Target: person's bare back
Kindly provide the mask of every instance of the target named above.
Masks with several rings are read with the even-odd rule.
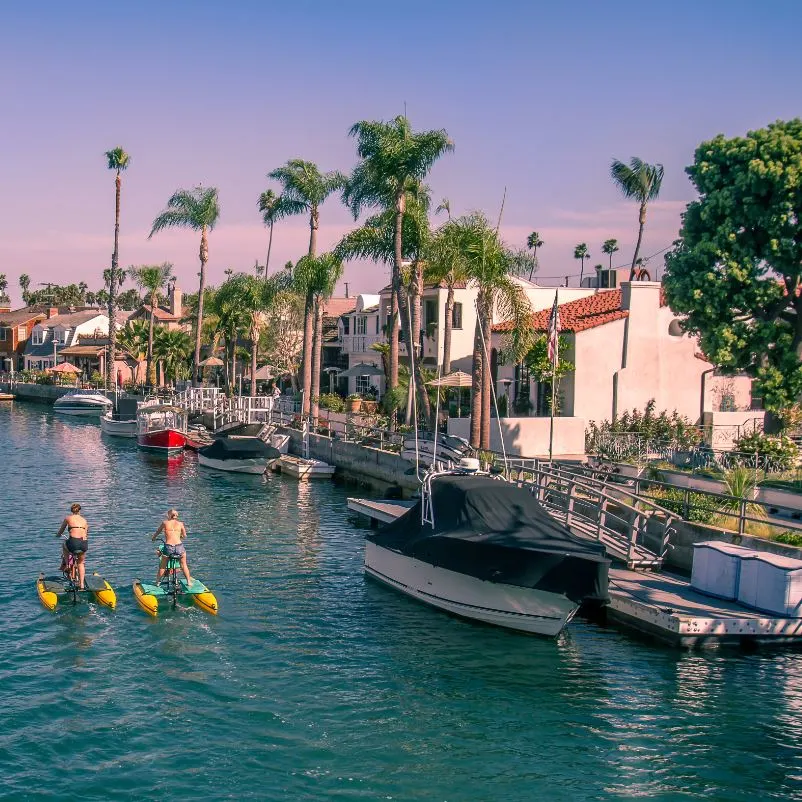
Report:
[[[186,537],[186,530],[183,522],[176,519],[167,519],[162,524],[163,530],[165,537],[165,543],[168,545],[177,545],[181,543],[182,539]]]

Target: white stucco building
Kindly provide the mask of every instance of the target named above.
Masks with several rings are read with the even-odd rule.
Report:
[[[48,318],[38,322],[32,330],[24,352],[24,369],[43,370],[65,360],[59,357],[59,353],[65,348],[77,345],[80,336],[108,337],[109,321],[107,314],[97,309],[88,309],[60,314],[57,309],[53,308],[48,311]]]

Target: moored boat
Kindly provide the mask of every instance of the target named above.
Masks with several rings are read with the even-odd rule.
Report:
[[[530,633],[556,637],[583,603],[603,604],[607,599],[609,561],[601,544],[578,537],[553,519],[527,491],[486,475],[454,472],[432,474],[425,479],[421,499],[407,512],[383,530],[367,535],[364,572],[369,576],[423,602],[459,616]]]
[[[116,413],[109,409],[100,418],[101,431],[108,435],[133,439],[137,438],[137,408],[138,404],[136,398],[119,398]]]
[[[88,389],[77,389],[58,398],[53,405],[54,412],[77,416],[93,416],[97,417],[113,407],[112,401],[99,391]]]
[[[137,414],[137,445],[144,450],[169,456],[181,452],[186,444],[187,430],[187,412],[182,408],[167,404],[158,404],[139,407]]]
[[[216,439],[213,443],[198,450],[198,460],[201,465],[223,471],[257,474],[263,473],[277,461],[281,456],[278,450],[268,445],[256,437],[225,437]]]
[[[278,464],[282,473],[302,481],[312,479],[331,479],[335,471],[335,466],[326,463],[321,460],[304,458],[286,454],[281,454],[277,464]]]

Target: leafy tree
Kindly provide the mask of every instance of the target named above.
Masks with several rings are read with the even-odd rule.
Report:
[[[119,308],[124,310],[131,311],[136,309],[141,305],[142,301],[140,293],[135,289],[131,288],[119,294],[117,299]],[[96,300],[99,295],[99,293],[96,293]]]
[[[251,320],[250,312],[243,306],[243,286],[241,280],[245,274],[238,274],[228,278],[210,297],[209,310],[216,319],[217,325],[217,333],[222,334],[226,351],[225,369],[226,383],[229,387],[233,386],[236,370],[237,343],[239,338],[247,334]]]
[[[7,304],[11,301],[7,295],[8,281],[6,274],[0,274],[0,302]]]
[[[679,241],[666,257],[665,287],[668,303],[676,313],[687,315],[686,329],[700,336],[701,348],[709,360],[727,374],[741,370],[754,377],[766,408],[777,412],[795,403],[802,393],[802,313],[802,193],[799,186],[802,173],[802,120],[794,119],[730,139],[720,135],[696,148],[694,163],[686,169],[700,196],[686,207]]]
[[[189,373],[187,362],[188,358],[192,352],[192,340],[187,333],[179,329],[170,329],[162,326],[157,329],[153,343],[153,354],[155,359],[162,363],[164,372],[164,377],[167,382],[173,382],[177,379],[185,378]]]
[[[406,116],[399,116],[390,122],[365,120],[355,123],[350,130],[350,135],[356,138],[359,161],[352,173],[344,193],[344,199],[356,219],[364,208],[376,208],[394,212],[392,280],[391,306],[388,337],[390,346],[389,364],[391,389],[398,385],[398,313],[401,300],[404,213],[408,196],[419,187],[437,160],[444,154],[453,150],[453,144],[444,129],[414,133]]]
[[[281,194],[276,200],[270,216],[275,220],[298,214],[308,214],[310,231],[308,254],[312,258],[316,257],[317,234],[319,226],[319,209],[322,204],[333,192],[343,189],[346,183],[346,178],[342,173],[335,171],[322,174],[317,165],[311,162],[298,159],[294,159],[269,173],[268,177],[281,183],[283,188]],[[312,377],[312,353],[314,321],[313,298],[307,294],[305,312],[302,381],[303,389],[302,415],[307,416],[310,412]]]
[[[156,376],[155,365],[153,361],[153,354],[155,311],[157,307],[159,291],[164,288],[172,277],[172,266],[169,262],[158,265],[146,265],[129,268],[138,286],[147,293],[149,301],[149,328],[147,350],[147,381],[152,386],[156,384]]]
[[[285,286],[279,290],[265,314],[265,323],[260,340],[262,350],[268,362],[274,369],[278,376],[289,375],[294,391],[298,389],[297,378],[302,350],[303,340],[304,299]]]
[[[178,189],[167,202],[167,208],[154,220],[149,238],[161,230],[177,227],[201,232],[201,240],[199,254],[200,262],[199,285],[193,366],[193,383],[197,383],[199,374],[201,335],[203,320],[203,304],[206,279],[206,265],[209,257],[208,244],[208,232],[214,228],[219,218],[220,212],[217,189],[198,186],[190,190]]]
[[[123,327],[117,330],[116,339],[116,348],[128,353],[136,360],[138,365],[141,363],[143,357],[147,352],[149,337],[149,323],[141,320],[129,320]],[[134,377],[138,380],[139,372],[138,368]]]
[[[537,249],[543,246],[544,242],[537,231],[533,231],[527,238],[527,246],[532,252],[534,262],[533,267],[530,273],[529,278],[530,282],[532,280],[534,273],[538,268],[537,253]]]
[[[568,350],[570,346],[566,338],[559,336],[558,341],[558,355],[557,366],[553,365],[548,352],[548,334],[542,334],[537,338],[524,359],[530,371],[530,375],[534,377],[538,383],[543,383],[549,387],[549,399],[550,395],[551,384],[556,380],[555,399],[559,398],[559,383],[563,377],[574,370],[574,364],[563,356]]]
[[[637,261],[642,241],[643,232],[646,220],[646,213],[648,202],[657,198],[661,188],[664,170],[661,164],[652,165],[644,162],[639,157],[633,157],[628,165],[614,159],[611,165],[611,177],[626,198],[631,198],[637,201],[639,205],[639,233],[633,256],[630,277],[630,282],[636,278],[637,270]]]
[[[584,260],[590,258],[587,245],[586,243],[581,243],[574,248],[574,258],[581,260],[580,285],[581,287],[584,273]]]
[[[120,146],[105,153],[108,169],[115,171],[115,213],[114,246],[109,278],[107,282],[108,290],[108,311],[110,340],[108,358],[106,362],[106,385],[109,389],[114,386],[114,373],[116,330],[117,326],[116,319],[118,286],[122,281],[123,275],[120,274],[119,265],[120,200],[121,196],[121,173],[129,167],[130,157]]]
[[[31,280],[28,274],[22,273],[19,278],[19,285],[21,289],[23,301],[25,304],[29,304],[29,291]]]
[[[612,270],[612,262],[613,254],[619,251],[619,248],[617,239],[606,239],[602,246],[602,252],[609,256],[609,269]]]

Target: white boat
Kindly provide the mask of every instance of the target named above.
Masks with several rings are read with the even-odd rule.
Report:
[[[281,454],[278,464],[283,475],[286,474],[299,480],[318,479],[328,479],[332,477],[335,471],[335,466],[329,464],[317,459],[307,459],[287,454]]]
[[[254,474],[261,474],[278,461],[280,454],[276,449],[264,443],[261,439],[253,437],[227,437],[216,439],[213,443],[198,450],[198,460],[200,465],[224,471]]]
[[[367,575],[418,600],[458,616],[529,633],[555,637],[573,617],[582,603],[606,603],[609,563],[602,545],[577,537],[553,519],[525,489],[484,475],[455,472],[430,474],[424,482],[421,499],[409,511],[382,530],[367,535],[364,569]]]
[[[100,391],[88,389],[77,389],[57,399],[54,404],[54,412],[78,416],[99,416],[112,407],[113,403]]]
[[[102,432],[110,436],[137,439],[137,417],[138,400],[134,398],[119,398],[116,413],[110,408],[100,417],[100,424]]]

